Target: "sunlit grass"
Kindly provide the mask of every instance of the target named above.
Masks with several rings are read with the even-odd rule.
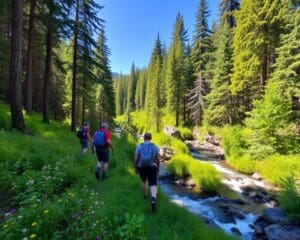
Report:
[[[212,165],[205,163],[199,161],[186,154],[176,154],[171,160],[167,167],[170,172],[175,175],[183,177],[190,175],[194,181],[199,187],[208,192],[215,192],[220,185],[220,174]]]
[[[107,180],[98,182],[94,176],[96,157],[89,152],[85,157],[81,155],[79,142],[74,132],[70,132],[69,124],[52,121],[48,124],[43,124],[41,116],[37,114],[26,116],[26,123],[32,134],[28,135],[10,130],[10,120],[7,114],[8,106],[0,102],[0,128],[6,130],[0,130],[0,229],[0,239],[53,239],[94,239],[98,236],[102,239],[125,239],[121,236],[128,236],[128,239],[188,239],[231,239],[221,231],[208,229],[197,217],[189,213],[186,209],[176,206],[160,193],[158,197],[158,213],[151,214],[149,201],[143,200],[140,190],[139,177],[134,174],[133,161],[133,156],[136,144],[134,138],[113,139],[114,149],[110,159],[110,167]]]

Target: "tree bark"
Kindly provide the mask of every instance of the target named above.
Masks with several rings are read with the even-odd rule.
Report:
[[[36,1],[37,0],[31,0],[30,3],[29,28],[28,31],[27,56],[26,72],[25,83],[25,107],[26,111],[28,114],[32,114],[32,72],[33,52],[34,32],[35,11]]]
[[[9,92],[12,123],[12,127],[22,131],[26,131],[26,128],[22,111],[21,95],[20,82],[21,56],[21,51],[22,29],[22,0],[12,0],[12,14],[11,37],[11,50],[10,67],[9,88]]]
[[[73,66],[72,70],[73,74],[72,83],[72,101],[71,120],[71,130],[74,131],[76,130],[77,118],[76,114],[77,96],[77,92],[76,94],[77,88],[77,58],[78,38],[78,26],[79,4],[79,0],[76,0],[76,13],[75,18],[74,33],[74,37],[73,56]]]
[[[50,22],[47,28],[46,50],[45,70],[44,82],[43,91],[43,122],[45,123],[49,123],[49,86],[51,74],[51,64],[52,52],[53,44],[52,27]],[[52,14],[51,12],[48,14]]]

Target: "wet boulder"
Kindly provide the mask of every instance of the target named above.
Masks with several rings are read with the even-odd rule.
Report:
[[[174,153],[175,152],[171,149],[167,147],[160,147],[159,150],[159,154],[161,159],[164,160],[169,160],[173,157]]]
[[[206,134],[205,137],[205,141],[212,144],[216,146],[220,146],[220,140],[216,137],[212,135],[208,134]]]
[[[290,222],[290,221],[287,215],[281,208],[276,207],[274,208],[267,208],[265,209],[263,214],[263,218],[267,221],[274,224],[289,224]]]
[[[169,126],[164,126],[163,131],[166,135],[178,138],[178,139],[182,140],[182,137],[180,131],[179,132],[176,128]]]
[[[278,224],[274,224],[265,228],[265,232],[269,240],[300,240],[300,228],[299,228],[292,226],[282,226]]]
[[[231,232],[235,233],[236,235],[241,236],[241,233],[239,229],[235,227],[232,227],[231,230]]]
[[[261,175],[258,173],[256,172],[252,174],[251,177],[256,180],[261,181],[262,179]]]

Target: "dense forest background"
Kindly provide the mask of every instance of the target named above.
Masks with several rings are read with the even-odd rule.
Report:
[[[196,15],[196,21],[193,38],[189,40],[182,15],[178,13],[173,28],[173,36],[169,47],[163,44],[158,34],[148,67],[144,69],[138,69],[133,63],[130,75],[119,75],[114,82],[116,97],[116,115],[128,114],[135,111],[136,118],[143,122],[143,129],[150,129],[154,131],[161,131],[164,124],[180,127],[185,126],[189,127],[202,126],[208,128],[240,125],[247,129],[247,148],[259,157],[278,152],[284,153],[299,152],[296,138],[299,137],[300,125],[300,52],[299,48],[300,20],[299,1],[273,1],[245,0],[241,1],[227,0],[220,1],[220,19],[209,28],[208,23],[209,12],[207,1],[201,0]]]
[[[110,51],[106,43],[103,19],[99,18],[102,7],[94,1],[72,0],[57,1],[53,0],[38,1],[34,0],[26,1],[1,1],[0,32],[0,97],[12,104],[13,127],[23,130],[26,129],[21,110],[23,105],[29,116],[33,111],[42,112],[44,122],[49,123],[51,118],[56,120],[71,119],[71,127],[73,131],[86,120],[90,121],[94,129],[100,120],[112,121],[115,115],[114,104],[114,97],[112,85],[112,76],[108,58]]]

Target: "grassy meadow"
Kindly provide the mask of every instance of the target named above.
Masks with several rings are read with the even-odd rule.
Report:
[[[56,122],[52,121],[50,125],[41,123],[41,115],[26,116],[26,123],[32,134],[27,135],[11,130],[9,120],[10,120],[9,109],[7,105],[0,103],[0,199],[0,239],[73,239],[124,239],[213,239],[232,239],[224,233],[215,229],[210,229],[196,216],[190,213],[185,209],[170,202],[160,191],[158,197],[158,210],[154,215],[150,210],[149,201],[143,199],[140,190],[139,178],[134,173],[132,165],[133,152],[136,144],[135,140],[127,137],[113,140],[115,150],[110,159],[110,167],[107,180],[97,181],[94,176],[94,169],[97,158],[89,152],[84,158],[80,152],[80,146],[75,133],[70,132],[68,123]]]

